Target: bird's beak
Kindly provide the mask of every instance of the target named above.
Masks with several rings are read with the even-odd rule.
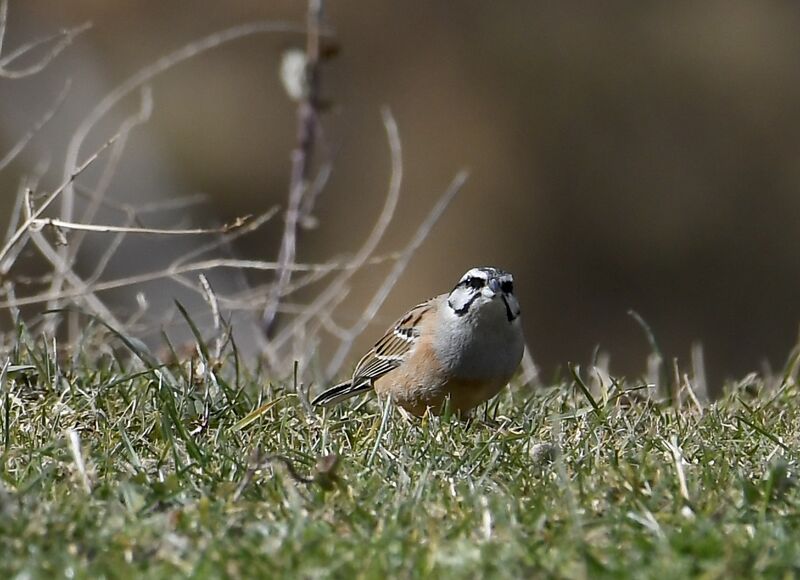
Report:
[[[487,281],[487,283],[484,287],[484,295],[488,298],[492,298],[500,292],[500,283],[496,278],[492,278]]]

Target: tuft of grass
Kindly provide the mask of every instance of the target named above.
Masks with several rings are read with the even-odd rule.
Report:
[[[191,356],[163,362],[134,340],[98,323],[71,349],[19,330],[13,348],[0,357],[0,569],[6,577],[190,576],[209,577],[412,577],[435,574],[445,578],[501,576],[713,578],[794,576],[800,573],[800,490],[796,473],[800,425],[795,361],[775,387],[755,377],[728,386],[725,397],[703,409],[635,397],[641,385],[615,378],[613,391],[594,397],[576,369],[565,382],[534,392],[516,385],[468,422],[445,416],[411,420],[377,401],[348,405],[319,414],[310,413],[292,377],[266,377],[237,358],[234,341],[210,350],[197,330]]]

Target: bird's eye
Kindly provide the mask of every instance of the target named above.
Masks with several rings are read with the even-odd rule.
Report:
[[[469,287],[474,289],[478,289],[482,288],[485,284],[485,280],[481,278],[475,277],[470,277],[466,279],[465,284]]]
[[[500,286],[502,292],[506,294],[510,294],[513,293],[513,282],[511,281],[503,281]]]

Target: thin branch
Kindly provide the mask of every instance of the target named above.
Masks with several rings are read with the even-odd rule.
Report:
[[[67,47],[71,44],[76,37],[90,28],[92,24],[88,22],[70,29],[65,29],[55,34],[27,42],[0,59],[0,78],[17,79],[33,75],[41,71]],[[34,50],[49,43],[55,43],[41,59],[26,68],[12,70],[7,67],[15,61]],[[0,32],[4,32],[7,19],[7,5],[5,1],[0,9]],[[0,42],[2,42],[2,36],[0,36]]]
[[[102,174],[94,190],[94,194],[80,221],[85,224],[92,223],[101,206],[106,193],[116,172],[130,134],[136,127],[144,124],[150,119],[153,109],[152,89],[148,86],[144,86],[141,91],[140,109],[134,114],[124,120],[120,127],[120,138],[110,152],[108,162],[105,166]],[[73,267],[85,237],[85,233],[78,233],[71,241],[66,260],[69,267]]]
[[[296,253],[297,227],[304,196],[307,190],[312,163],[318,123],[318,113],[320,78],[320,33],[323,14],[323,0],[309,0],[307,15],[307,28],[305,61],[306,89],[298,104],[297,115],[297,144],[291,155],[292,167],[289,190],[289,197],[278,260],[280,265],[277,275],[277,280],[270,293],[270,299],[262,315],[262,325],[264,333],[268,337],[272,334],[275,317],[281,294],[290,281],[292,271],[289,266],[295,261]]]
[[[23,203],[27,198],[26,192],[27,188],[25,184],[28,180],[24,177],[20,183],[12,210],[9,215],[9,221],[4,238],[5,243],[10,239],[17,227],[22,214]]]
[[[46,173],[48,165],[46,162],[39,162],[34,168],[33,173],[22,178],[19,185],[14,206],[12,210],[8,226],[3,241],[7,244],[17,229],[21,219],[29,217],[31,213],[30,198],[31,193],[36,187],[41,177]],[[10,269],[24,249],[24,244],[19,244],[15,247],[11,248],[5,260]],[[0,269],[0,277],[8,271]],[[0,260],[0,267],[4,263]]]
[[[276,262],[249,260],[223,259],[210,259],[164,269],[97,283],[90,287],[82,288],[74,288],[55,293],[49,292],[19,299],[16,304],[21,306],[84,296],[90,293],[95,293],[172,277],[177,275],[217,269],[245,269],[265,271],[276,271],[280,265]],[[295,271],[310,272],[320,269],[327,269],[329,265],[321,264],[296,264],[291,266]],[[0,309],[11,305],[6,302],[0,302]]]
[[[268,299],[268,294],[265,285],[253,287],[247,287],[244,291],[225,296],[221,295],[217,297],[220,303],[226,308],[231,310],[252,311],[262,310]],[[319,281],[326,275],[334,271],[354,268],[351,264],[344,262],[333,262],[319,265],[317,269],[306,272],[304,276],[295,276],[295,280],[291,286],[287,287],[282,297],[284,300],[298,290]],[[176,275],[171,279],[201,295],[203,289],[191,280],[181,275]],[[393,253],[388,255],[372,257],[365,265],[377,265],[389,261],[395,261],[400,257],[400,253]],[[295,305],[287,309],[282,304],[279,311],[298,314],[308,311],[309,305]]]
[[[302,227],[307,228],[314,227],[317,220],[312,214],[314,207],[319,196],[327,184],[333,171],[333,165],[332,161],[328,161],[319,169],[313,182],[308,188],[303,199],[302,206],[299,210],[298,222]]]
[[[339,370],[355,339],[366,327],[375,315],[400,277],[416,251],[424,241],[451,201],[460,190],[468,177],[468,171],[462,170],[455,177],[426,218],[420,225],[414,235],[382,285],[375,294],[357,323],[349,329],[349,337],[341,343],[328,366],[327,371],[327,377],[331,377]]]
[[[4,281],[3,286],[4,294],[9,305],[8,310],[11,320],[12,325],[16,326],[20,319],[20,312],[16,305],[17,301],[16,297],[14,284],[10,281]]]
[[[101,318],[109,324],[119,327],[118,321],[109,309],[91,292],[85,291],[76,296],[80,298],[91,312]],[[31,240],[41,253],[52,265],[56,269],[63,268],[62,258],[58,252],[51,246],[40,232],[30,231]],[[72,269],[64,268],[64,274],[67,281],[71,284],[73,288],[81,289],[85,289],[87,285]],[[14,306],[21,306],[25,304],[27,298],[18,298]]]
[[[115,204],[120,206],[121,210],[127,213],[127,223],[132,224],[138,221],[137,214],[146,211],[162,211],[174,208],[187,207],[195,203],[197,198],[203,196],[190,196],[187,198],[154,203],[136,210],[126,204]],[[119,232],[112,240],[97,263],[94,271],[88,279],[87,282],[90,288],[98,281],[126,236],[125,232]],[[237,237],[244,230],[250,230],[259,227],[269,219],[277,210],[275,209],[272,214],[268,213],[253,220],[231,234],[228,234],[222,238]],[[109,204],[109,200],[100,200],[105,204]]]
[[[251,220],[243,227],[225,234],[218,239],[209,242],[194,249],[175,260],[172,265],[177,266],[186,263],[203,255],[226,245],[243,235],[248,234],[258,229],[274,217],[278,211],[278,206],[273,206],[263,214]]]
[[[32,221],[31,225],[39,229],[50,226],[55,228],[88,232],[163,235],[174,235],[181,236],[190,235],[223,234],[232,232],[245,226],[253,216],[248,216],[237,217],[234,221],[219,228],[205,229],[201,228],[189,229],[167,229],[86,224],[68,222],[55,218],[39,218]]]
[[[101,206],[115,211],[124,213],[130,217],[150,213],[158,213],[184,209],[205,203],[209,201],[209,195],[204,193],[199,193],[168,199],[154,201],[141,206],[136,206],[126,203],[101,197],[95,195],[93,190],[79,184],[74,184],[75,194],[91,201],[96,199]]]
[[[74,171],[67,175],[61,185],[56,188],[45,200],[25,221],[14,233],[8,240],[0,251],[0,274],[6,274],[13,263],[5,263],[5,260],[14,245],[24,236],[35,220],[39,219],[44,212],[57,197],[62,194],[69,185],[94,162],[107,148],[113,144],[117,137],[116,135],[103,144],[82,163],[76,167]]]
[[[99,209],[103,197],[115,173],[124,150],[130,133],[135,128],[149,119],[153,108],[152,90],[148,86],[144,86],[140,91],[141,95],[139,110],[134,114],[124,119],[117,132],[118,138],[111,150],[100,179],[95,189],[93,198],[84,214],[83,223],[90,223]],[[60,258],[61,267],[55,270],[51,285],[51,292],[60,291],[63,285],[65,271],[73,268],[87,231],[78,230],[70,245],[64,243],[58,251]],[[60,320],[56,317],[51,317],[48,322],[49,326],[48,331],[52,332]],[[77,329],[78,318],[75,314],[71,314],[68,320],[72,329]],[[49,310],[57,308],[58,304],[52,303],[47,305]],[[55,229],[59,235],[63,235],[60,229]],[[63,222],[70,223],[68,219]],[[68,336],[74,336],[72,332]]]
[[[64,170],[65,174],[70,174],[75,166],[80,155],[80,151],[88,135],[101,119],[120,101],[156,77],[175,66],[209,50],[229,42],[260,33],[275,33],[279,32],[304,33],[305,27],[296,23],[276,21],[261,21],[232,27],[212,34],[189,43],[146,66],[124,81],[100,100],[78,127],[73,135],[67,150]],[[70,215],[62,213],[62,218],[71,219]],[[73,191],[68,191],[70,197]]]
[[[170,266],[159,271],[149,272],[101,282],[87,284],[85,288],[74,288],[55,294],[47,292],[18,299],[13,304],[8,301],[0,302],[0,309],[15,305],[23,306],[84,296],[88,294],[106,291],[167,278],[174,278],[183,274],[219,269],[270,271],[275,271],[278,266],[277,262],[229,259],[209,259],[209,260],[180,264],[174,263]],[[302,264],[296,263],[291,267],[297,272],[307,272],[310,280],[315,282],[321,274],[328,273],[334,270],[348,271],[354,268],[354,264]],[[390,259],[395,260],[398,256],[392,254],[371,259],[367,264],[378,264]],[[238,304],[247,303],[250,310],[259,306],[259,302],[239,299]],[[236,298],[220,298],[221,301],[236,303]]]
[[[298,328],[303,327],[333,300],[340,295],[350,279],[367,261],[375,250],[383,237],[394,215],[400,196],[403,173],[402,148],[397,125],[389,109],[382,110],[384,126],[390,151],[392,169],[386,196],[383,207],[370,233],[351,261],[350,267],[341,273],[312,303],[308,312],[297,317],[270,341],[271,347],[279,348],[288,341]],[[269,349],[266,354],[270,357]]]
[[[71,86],[71,81],[67,80],[64,86],[56,98],[53,104],[48,108],[44,114],[35,124],[6,154],[0,161],[0,171],[6,168],[28,144],[31,140],[53,117],[63,103]]]
[[[3,45],[5,34],[7,21],[8,5],[8,0],[1,0],[0,3],[0,54],[2,54]]]
[[[143,68],[123,82],[101,99],[77,128],[70,141],[65,158],[64,170],[65,176],[73,173],[83,145],[90,132],[105,115],[118,103],[127,96],[167,70],[204,52],[231,41],[259,33],[292,32],[300,33],[304,31],[303,27],[294,23],[266,21],[245,24],[223,30],[189,43],[178,49],[160,58],[153,63]],[[74,206],[74,191],[70,181],[61,200],[60,218],[66,221],[72,221]],[[61,293],[63,281],[57,274],[50,285],[50,293],[57,296]]]
[[[98,260],[94,270],[87,278],[87,284],[91,287],[98,281],[103,274],[114,256],[126,237],[126,233],[122,232],[114,236]],[[129,218],[128,222],[133,223],[133,218]]]

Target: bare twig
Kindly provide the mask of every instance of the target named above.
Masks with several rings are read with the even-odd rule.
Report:
[[[98,281],[105,271],[114,256],[125,239],[126,235],[123,231],[116,234],[103,252],[98,260],[94,269],[87,279],[87,284],[91,287]],[[133,218],[128,218],[128,224],[133,223]]]
[[[455,177],[447,189],[418,228],[414,235],[382,285],[375,294],[362,315],[359,321],[349,329],[349,335],[340,345],[327,367],[327,377],[332,377],[339,370],[355,339],[366,327],[375,315],[398,280],[415,252],[427,237],[431,230],[453,198],[460,190],[468,176],[467,170],[462,170]]]
[[[65,177],[61,185],[56,188],[45,200],[25,221],[10,237],[6,243],[0,251],[0,274],[6,274],[12,265],[6,262],[6,258],[13,247],[25,234],[34,222],[35,220],[39,219],[44,212],[57,197],[63,193],[65,189],[103,153],[115,141],[116,135],[103,144],[82,163],[77,166],[74,170]]]
[[[135,223],[137,214],[150,211],[165,211],[171,209],[178,209],[189,206],[203,200],[205,196],[189,196],[185,198],[153,203],[142,207],[137,210],[126,204],[112,204],[115,208],[126,212],[128,225]],[[107,266],[126,236],[125,231],[117,233],[98,261],[94,271],[86,282],[92,288],[103,274]],[[242,234],[244,230],[252,231],[265,223],[277,211],[274,210],[247,222],[248,223],[222,236],[223,239],[230,239]],[[110,200],[100,200],[105,205],[112,205]]]
[[[230,294],[226,296],[218,295],[218,301],[228,309],[237,310],[257,311],[262,310],[268,299],[268,290],[266,285],[248,287],[237,294]],[[295,276],[292,284],[286,288],[282,298],[284,300],[299,290],[313,284],[332,272],[352,269],[354,265],[343,259],[317,265],[316,269],[303,273],[303,276]],[[367,261],[363,266],[383,264],[388,261],[396,261],[399,257],[400,253],[393,253],[388,255],[376,256]],[[283,302],[279,308],[280,313],[301,313],[308,309],[309,305],[289,304]],[[187,278],[179,275],[172,278],[177,282],[202,295],[202,288]]]
[[[146,86],[140,90],[140,106],[137,112],[123,120],[117,133],[118,138],[110,151],[109,160],[94,191],[94,195],[84,215],[83,223],[91,222],[99,208],[101,202],[117,168],[130,133],[136,127],[146,122],[151,115],[153,106],[152,91]],[[65,272],[73,268],[87,231],[73,227],[78,233],[74,237],[71,244],[64,243],[58,251],[60,267],[55,270],[50,289],[60,289],[63,283]],[[69,336],[74,336],[78,328],[78,318],[76,313],[70,313],[68,319],[70,326]],[[46,330],[52,332],[59,321],[59,317],[48,318],[48,326]],[[55,309],[59,305],[55,303],[49,303],[47,309]],[[56,234],[64,236],[60,228],[55,228]],[[67,219],[62,221],[70,223]]]
[[[144,86],[141,91],[140,107],[138,111],[124,120],[120,127],[120,137],[110,151],[109,159],[95,188],[89,204],[80,221],[85,224],[91,223],[94,219],[101,206],[108,188],[110,185],[128,141],[128,137],[134,128],[147,122],[152,114],[153,106],[152,89],[148,86]],[[71,241],[71,245],[66,252],[66,263],[73,268],[85,236],[85,232],[79,232]]]
[[[50,262],[54,269],[63,268],[62,257],[47,241],[41,233],[37,230],[30,228],[29,233],[31,240],[43,256]],[[118,325],[115,317],[95,295],[89,294],[81,299],[88,310],[101,317],[110,323]],[[38,179],[45,171],[42,166],[37,178],[30,178],[22,187],[25,215],[31,215],[29,192],[37,187]],[[77,274],[70,270],[66,274],[68,281],[74,286],[87,286]],[[12,313],[17,310],[15,296],[10,294],[9,299]]]
[[[88,22],[76,27],[62,30],[55,34],[27,42],[4,56],[0,56],[0,78],[17,79],[33,75],[41,71],[53,60],[79,35],[91,27],[91,23]],[[8,68],[13,62],[40,47],[51,43],[54,44],[42,58],[25,68],[13,70]],[[6,27],[8,2],[5,0],[0,5],[0,55],[2,50],[2,44]]]
[[[21,185],[18,189],[13,208],[9,216],[9,221],[4,238],[4,242],[8,242],[8,241],[16,230],[22,215],[22,210],[23,204],[27,197],[26,192],[27,188],[25,184],[26,180],[23,178]]]
[[[53,117],[63,103],[72,83],[68,80],[52,104],[34,125],[0,160],[0,172],[7,167],[27,145],[30,141]]]
[[[8,4],[8,0],[0,0],[0,54],[2,54],[3,44],[4,40],[7,21]]]
[[[196,248],[176,259],[173,263],[174,266],[184,264],[230,243],[243,235],[248,234],[258,229],[274,217],[278,212],[278,206],[274,206],[261,215],[251,220],[243,227],[226,233],[218,238]]]
[[[74,171],[84,143],[89,134],[101,119],[118,103],[123,99],[169,69],[198,55],[228,42],[259,33],[292,32],[302,33],[305,28],[294,23],[265,21],[250,23],[230,28],[210,35],[188,44],[164,56],[140,70],[115,88],[102,99],[98,103],[78,127],[72,137],[65,156],[64,175],[71,175]],[[68,222],[73,221],[74,205],[74,189],[69,181],[61,199],[60,218]],[[50,286],[50,293],[55,296],[61,294],[63,283],[63,276],[57,273]],[[66,251],[61,252],[66,255]]]
[[[308,187],[303,199],[302,206],[299,211],[299,221],[300,225],[306,228],[311,228],[316,224],[316,220],[312,214],[314,208],[318,197],[325,187],[333,171],[333,163],[329,160],[319,169],[313,183]]]
[[[383,109],[383,121],[390,150],[392,169],[384,205],[369,235],[350,262],[350,266],[334,279],[328,287],[320,293],[310,306],[307,312],[297,317],[270,341],[270,347],[279,348],[288,341],[298,328],[302,327],[329,305],[331,301],[341,296],[348,282],[359,268],[365,264],[377,247],[392,220],[399,200],[403,174],[402,149],[396,122],[389,109]],[[274,354],[267,349],[266,354],[270,359]],[[271,365],[277,362],[271,359]]]
[[[252,216],[240,216],[230,223],[218,228],[168,229],[117,226],[67,222],[56,218],[39,218],[32,221],[31,226],[39,229],[47,227],[88,232],[163,235],[176,235],[180,236],[191,235],[222,234],[232,232],[245,226],[250,220]]]
[[[119,322],[110,310],[95,296],[94,292],[88,290],[88,284],[83,280],[71,269],[65,268],[60,254],[51,246],[40,232],[30,231],[31,240],[40,252],[52,265],[56,269],[62,269],[66,279],[74,289],[84,290],[75,296],[84,302],[89,311],[113,326],[120,327]],[[27,297],[16,299],[15,308],[26,304]]]
[[[100,196],[95,196],[93,190],[79,184],[74,184],[74,190],[77,195],[85,198],[91,201],[96,200],[103,207],[119,212],[121,212],[132,218],[141,215],[151,213],[157,213],[184,209],[208,202],[209,198],[208,194],[200,193],[167,199],[154,201],[141,206],[137,206],[111,199],[104,198]]]
[[[19,310],[16,306],[16,297],[14,284],[10,281],[3,282],[3,290],[7,301],[10,305],[8,309],[12,325],[16,326],[19,321],[20,314]]]
[[[317,132],[320,77],[320,35],[323,13],[323,0],[309,0],[307,15],[307,28],[305,61],[306,89],[298,104],[297,115],[297,144],[292,153],[292,166],[288,206],[285,216],[283,233],[278,260],[280,266],[277,272],[277,280],[270,293],[270,298],[262,315],[262,323],[264,334],[268,336],[272,334],[275,317],[281,294],[292,278],[290,265],[295,261],[297,228],[301,205],[308,186],[310,172],[313,160],[315,137]]]
[[[42,175],[46,173],[48,165],[46,162],[39,162],[34,168],[31,174],[23,177],[18,188],[16,197],[4,238],[4,243],[8,243],[17,230],[21,220],[28,218],[32,213],[30,196],[35,187]],[[0,279],[8,270],[3,268],[3,263],[8,264],[10,269],[24,249],[24,244],[18,244],[9,250],[4,261],[0,260]]]
[[[108,93],[93,109],[75,131],[68,147],[64,170],[65,174],[70,174],[75,166],[87,136],[102,118],[120,101],[161,74],[179,64],[223,44],[255,34],[283,32],[302,33],[306,30],[301,24],[277,21],[262,21],[236,26],[212,34],[192,42],[160,58],[153,63],[143,68]],[[71,197],[73,192],[69,189],[63,209],[71,210]],[[71,216],[63,211],[61,218],[69,220]]]
[[[170,278],[182,274],[204,271],[223,268],[275,271],[280,265],[276,262],[249,260],[223,259],[211,259],[178,266],[172,266],[159,270],[107,281],[99,282],[91,286],[66,289],[56,294],[49,292],[18,299],[16,303],[18,306],[34,304],[50,301],[56,301],[84,296],[90,293],[96,293],[166,278]],[[310,272],[316,269],[328,269],[328,264],[296,264],[290,266],[296,271]],[[11,306],[6,302],[0,302],[0,308],[5,308]]]

